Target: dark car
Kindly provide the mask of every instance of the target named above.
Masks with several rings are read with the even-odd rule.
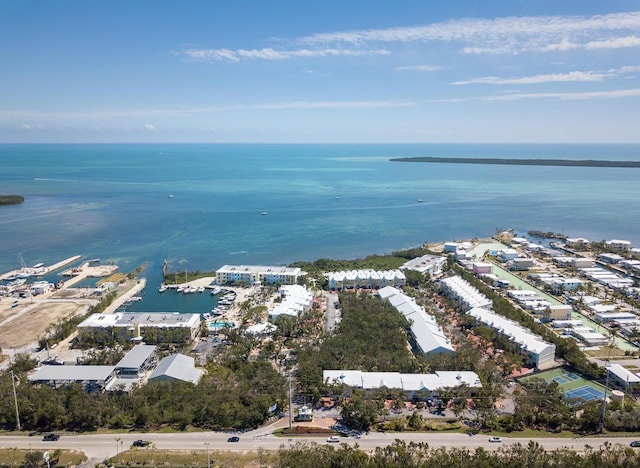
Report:
[[[55,441],[59,440],[60,436],[59,434],[53,433],[48,433],[43,437],[43,441]]]
[[[632,441],[630,444],[631,447],[640,447],[640,440],[634,440],[636,441]]]
[[[151,443],[150,441],[142,440],[135,440],[132,445],[135,447],[145,447],[150,445]]]
[[[239,442],[239,440],[240,440],[238,436],[233,436],[227,439],[228,442]]]

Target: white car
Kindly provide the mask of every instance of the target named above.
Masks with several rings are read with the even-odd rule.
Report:
[[[499,437],[494,436],[489,438],[489,442],[498,443],[502,442],[502,439]]]
[[[338,436],[329,436],[327,440],[328,443],[338,443],[340,441],[340,437]]]

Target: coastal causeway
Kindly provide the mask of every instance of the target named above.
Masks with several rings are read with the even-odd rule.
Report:
[[[607,167],[614,168],[640,168],[640,161],[629,161],[589,160],[551,159],[522,159],[488,158],[436,157],[407,157],[405,158],[393,158],[389,160],[392,162],[415,162],[434,163],[457,164],[501,165],[545,166],[587,167],[596,167],[603,168]]]

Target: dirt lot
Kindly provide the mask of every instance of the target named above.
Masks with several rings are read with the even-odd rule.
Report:
[[[22,299],[19,306],[12,308],[13,300],[3,299],[0,303],[0,347],[5,353],[12,348],[22,348],[30,345],[38,340],[42,336],[49,325],[87,311],[88,304],[62,301],[48,302],[31,302]]]

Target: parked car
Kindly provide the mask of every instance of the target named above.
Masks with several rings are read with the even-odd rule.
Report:
[[[59,434],[53,433],[48,433],[43,437],[43,441],[55,441],[59,440],[60,436]]]
[[[240,440],[238,436],[233,436],[229,438],[228,438],[227,442],[239,442],[239,440]]]
[[[489,438],[489,442],[498,443],[502,442],[502,439],[499,437],[494,436]]]
[[[152,444],[150,443],[152,442],[145,440],[141,440],[135,440],[132,445],[135,447],[146,447]]]
[[[335,435],[333,436],[328,437],[327,442],[332,443],[338,443],[340,441],[340,437]]]
[[[634,440],[636,441],[632,441],[630,444],[631,447],[640,447],[640,440]]]

